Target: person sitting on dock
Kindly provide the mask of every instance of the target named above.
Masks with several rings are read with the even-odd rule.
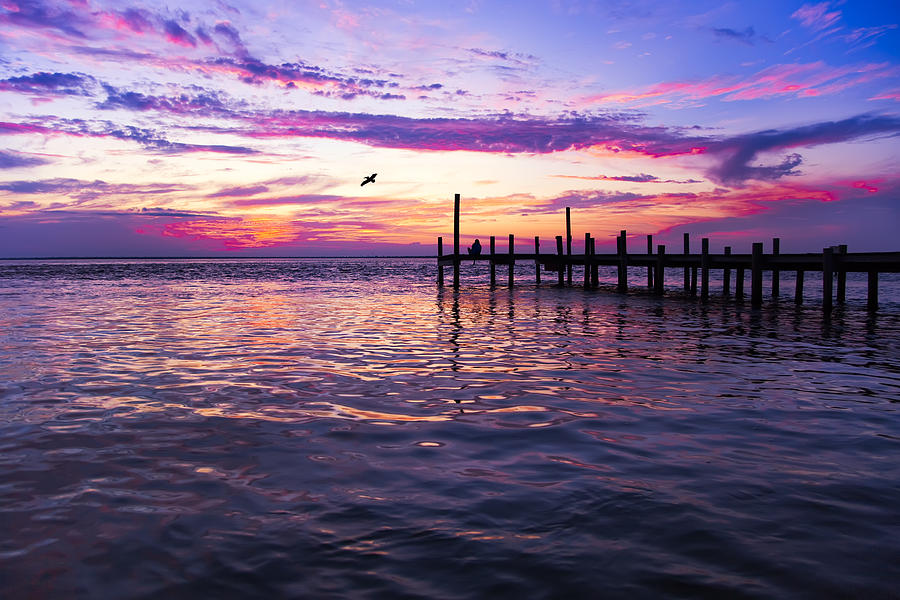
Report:
[[[474,257],[480,256],[481,252],[481,242],[476,238],[472,246],[467,249],[468,253],[474,260]],[[473,266],[475,262],[473,259]]]

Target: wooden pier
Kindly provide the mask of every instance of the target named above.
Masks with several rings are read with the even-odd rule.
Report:
[[[900,252],[847,253],[847,245],[827,247],[821,253],[781,254],[779,238],[772,238],[772,253],[764,254],[762,242],[753,243],[750,254],[733,253],[731,247],[726,246],[723,254],[710,254],[708,238],[702,238],[700,253],[691,254],[689,233],[684,233],[683,253],[667,253],[665,245],[657,245],[654,253],[652,235],[647,235],[647,253],[629,253],[627,247],[628,233],[622,229],[617,237],[617,253],[600,255],[595,252],[596,239],[586,232],[583,254],[572,254],[571,211],[566,207],[566,238],[556,235],[554,253],[540,253],[540,237],[534,236],[534,253],[516,253],[514,236],[509,234],[507,253],[497,253],[495,236],[490,236],[489,252],[474,256],[460,254],[459,233],[460,196],[455,194],[453,254],[443,255],[443,238],[438,236],[438,285],[444,286],[444,266],[453,266],[453,286],[458,288],[461,263],[465,261],[490,261],[490,285],[496,285],[496,266],[508,266],[508,286],[514,285],[514,267],[517,262],[534,263],[536,284],[541,284],[541,271],[556,272],[556,286],[573,285],[573,267],[583,267],[583,287],[587,290],[598,286],[598,266],[615,266],[617,270],[617,293],[628,293],[628,268],[647,269],[647,290],[663,296],[666,268],[682,268],[684,275],[684,293],[697,297],[699,276],[699,299],[705,303],[710,297],[710,271],[717,269],[723,272],[723,296],[743,301],[745,272],[750,270],[750,304],[755,307],[761,306],[763,299],[763,272],[771,272],[771,298],[780,298],[780,272],[794,270],[796,285],[793,302],[800,305],[803,300],[804,272],[822,271],[822,308],[827,315],[831,312],[835,303],[844,304],[846,295],[846,273],[851,272],[868,273],[867,306],[871,311],[878,308],[878,285],[879,273],[900,273]],[[731,285],[731,271],[735,273],[733,295]]]

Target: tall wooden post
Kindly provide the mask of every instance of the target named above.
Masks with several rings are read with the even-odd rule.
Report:
[[[571,211],[570,207],[566,207],[566,253],[569,260],[566,267],[568,285],[572,286],[573,270],[573,265],[571,264],[572,246],[571,217]]]
[[[584,282],[583,284],[585,289],[590,289],[590,254],[591,238],[590,233],[585,233],[584,254]]]
[[[804,274],[805,272],[802,270],[797,270],[796,273],[795,296],[795,304],[800,305],[803,303]]]
[[[459,232],[460,224],[460,194],[455,194],[454,201],[454,259],[453,257],[454,275],[453,284],[454,288],[458,288],[460,281],[460,236]]]
[[[534,236],[535,248],[535,268],[536,284],[540,286],[541,280],[541,266],[539,258],[540,248],[539,236]]]
[[[620,293],[627,293],[627,253],[626,230],[621,230],[619,235],[618,250],[619,257],[617,291]]]
[[[654,282],[655,286],[654,290],[657,295],[662,295],[664,292],[664,273],[665,245],[657,245],[657,259],[656,272],[654,276]]]
[[[647,275],[648,289],[652,290],[654,286],[653,279],[653,266],[648,264],[647,271]],[[648,256],[653,254],[653,250],[652,243],[653,236],[649,233],[647,236],[647,252]]]
[[[698,270],[696,266],[691,266],[690,292],[691,297],[697,297],[697,280]]]
[[[838,254],[836,267],[837,273],[837,296],[836,300],[838,304],[844,304],[846,299],[846,271],[844,265],[844,257],[847,252],[847,245],[843,244],[838,246]]]
[[[690,285],[690,267],[686,265],[684,268],[684,290],[686,293],[690,293],[691,286]],[[690,252],[690,238],[689,233],[685,232],[683,235],[683,251],[686,257],[686,259]]]
[[[562,236],[556,236],[557,254],[559,260],[558,269],[558,287],[564,287],[564,280],[565,270],[563,260],[563,243]],[[569,274],[571,277],[571,263],[568,264]]]
[[[758,307],[762,305],[762,278],[763,256],[763,246],[762,242],[752,243],[751,268],[751,306]]]
[[[592,237],[590,241],[591,267],[591,287],[597,287],[599,284],[599,264],[595,263],[596,250],[595,246],[596,238]]]
[[[730,295],[730,288],[731,270],[728,266],[723,269],[723,295],[727,297]],[[728,257],[731,253],[731,246],[726,246],[724,249],[724,254]]]
[[[735,299],[738,300],[743,301],[744,297],[744,289],[745,271],[745,267],[739,266],[736,271],[735,288]]]
[[[702,238],[701,243],[701,302],[708,302],[709,292],[709,278],[710,266],[709,243],[709,238]]]
[[[867,305],[868,310],[872,311],[877,310],[878,304],[878,272],[873,270],[868,272],[868,282]]]
[[[490,246],[490,284],[493,288],[496,284],[496,267],[495,236],[490,236],[489,242]]]
[[[437,239],[438,272],[438,286],[443,288],[444,282],[444,267],[441,262],[443,254],[443,238],[439,236]]]
[[[514,284],[514,269],[515,265],[514,242],[514,235],[509,233],[509,245],[508,249],[509,255],[508,286],[512,288]]]
[[[833,287],[834,265],[834,247],[823,248],[823,310],[826,315],[830,314],[833,304]]]
[[[773,265],[772,274],[772,297],[775,301],[778,299],[780,291],[780,280],[779,269]],[[772,253],[774,257],[780,254],[780,238],[775,237],[772,241]]]

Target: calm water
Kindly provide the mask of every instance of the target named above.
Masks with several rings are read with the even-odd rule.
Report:
[[[896,598],[900,567],[900,309],[897,280],[883,277],[883,309],[873,318],[863,310],[865,282],[850,278],[850,303],[825,322],[814,302],[819,287],[808,273],[809,302],[802,310],[787,302],[760,310],[716,300],[704,307],[691,300],[532,286],[532,269],[522,266],[520,287],[488,289],[485,269],[467,274],[460,293],[435,288],[433,260],[167,261],[0,262],[0,594],[5,598],[714,598]]]

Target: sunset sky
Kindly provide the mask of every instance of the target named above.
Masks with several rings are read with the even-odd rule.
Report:
[[[620,228],[635,236],[630,247],[640,250],[648,233],[679,251],[682,231],[711,238],[712,251],[748,252],[751,242],[781,237],[782,252],[818,251],[824,246],[846,242],[851,250],[900,250],[900,18],[896,0],[840,2],[617,1],[415,2],[185,0],[179,3],[90,0],[0,0],[0,257],[83,256],[242,256],[434,254],[436,236],[452,237],[453,193],[461,193],[463,242],[514,233],[527,251],[534,234],[550,240],[564,231],[565,206],[571,207],[576,242],[589,230],[609,252]],[[363,176],[377,172],[376,183],[360,187]]]

